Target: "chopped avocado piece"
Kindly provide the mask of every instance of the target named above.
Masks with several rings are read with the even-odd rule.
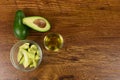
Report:
[[[37,53],[38,49],[36,45],[31,45],[29,49],[28,50],[29,53],[33,53],[33,54]]]
[[[30,44],[31,43],[26,43],[22,45],[19,47],[22,49],[28,49]]]
[[[25,68],[29,66],[30,63],[28,55],[29,54],[26,50],[22,49],[21,51],[24,56],[24,60],[23,64]]]
[[[45,32],[49,30],[50,30],[51,27],[50,24],[47,19],[44,18],[39,16],[33,16],[31,17],[27,17],[23,18],[23,24],[24,24],[33,29],[40,32]]]
[[[17,61],[20,62],[21,58],[22,60],[23,55],[19,50],[17,57]]]
[[[36,55],[35,58],[35,60],[39,60],[40,58],[40,56]]]
[[[28,56],[30,59],[34,59],[35,58],[35,54],[31,53],[29,53]]]
[[[29,53],[35,54],[36,52],[37,51],[30,48],[28,50]]]
[[[19,64],[23,64],[24,60],[24,57],[22,57],[19,63]]]
[[[40,55],[40,51],[38,49],[37,54],[39,57]]]
[[[37,50],[37,46],[35,45],[31,45],[30,49],[31,47],[33,50]]]
[[[26,43],[22,45],[21,45],[18,51],[17,60],[19,63],[20,64],[21,64],[25,67],[23,68],[31,67],[29,68],[33,67],[37,67],[37,64],[40,58],[40,53],[37,46],[33,44],[31,46],[30,43]]]
[[[33,58],[33,66],[36,67],[37,67],[37,63]]]
[[[32,65],[31,63],[30,68],[34,67],[33,63]]]

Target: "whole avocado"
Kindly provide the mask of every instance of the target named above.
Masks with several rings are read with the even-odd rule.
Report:
[[[15,15],[14,26],[14,34],[17,38],[21,40],[26,39],[26,38],[28,34],[28,27],[23,24],[22,21],[22,20],[25,16],[23,11],[21,10],[17,10]]]

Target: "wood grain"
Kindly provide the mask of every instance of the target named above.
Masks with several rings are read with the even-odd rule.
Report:
[[[0,3],[0,17],[1,15],[0,22],[0,57],[0,80],[120,80],[120,26],[120,0],[30,0],[1,0]],[[15,13],[18,9],[20,9],[24,11],[27,17],[28,16],[36,16],[34,15],[42,16],[48,19],[52,26],[51,30],[45,33],[41,33],[33,30],[31,28],[29,36],[26,38],[28,39],[36,41],[38,44],[42,46],[43,50],[43,60],[41,65],[36,70],[27,73],[16,70],[12,65],[10,61],[10,53],[9,53],[12,46],[19,40],[14,36],[13,31],[13,24]],[[64,45],[62,49],[58,52],[56,53],[50,52],[44,49],[43,43],[43,39],[46,34],[50,33],[51,32],[55,32],[59,33],[63,36],[64,40]]]

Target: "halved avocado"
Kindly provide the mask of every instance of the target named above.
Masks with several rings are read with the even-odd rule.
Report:
[[[23,18],[23,24],[24,24],[33,29],[40,32],[45,32],[49,30],[50,30],[51,27],[50,24],[47,19],[44,18],[39,16],[33,16],[31,17],[27,17]]]

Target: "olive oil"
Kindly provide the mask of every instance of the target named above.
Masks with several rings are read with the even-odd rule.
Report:
[[[55,33],[51,33],[47,35],[46,35],[44,39],[44,45],[47,50],[54,51],[59,51],[60,47],[61,49],[63,45],[63,37],[59,34]]]

